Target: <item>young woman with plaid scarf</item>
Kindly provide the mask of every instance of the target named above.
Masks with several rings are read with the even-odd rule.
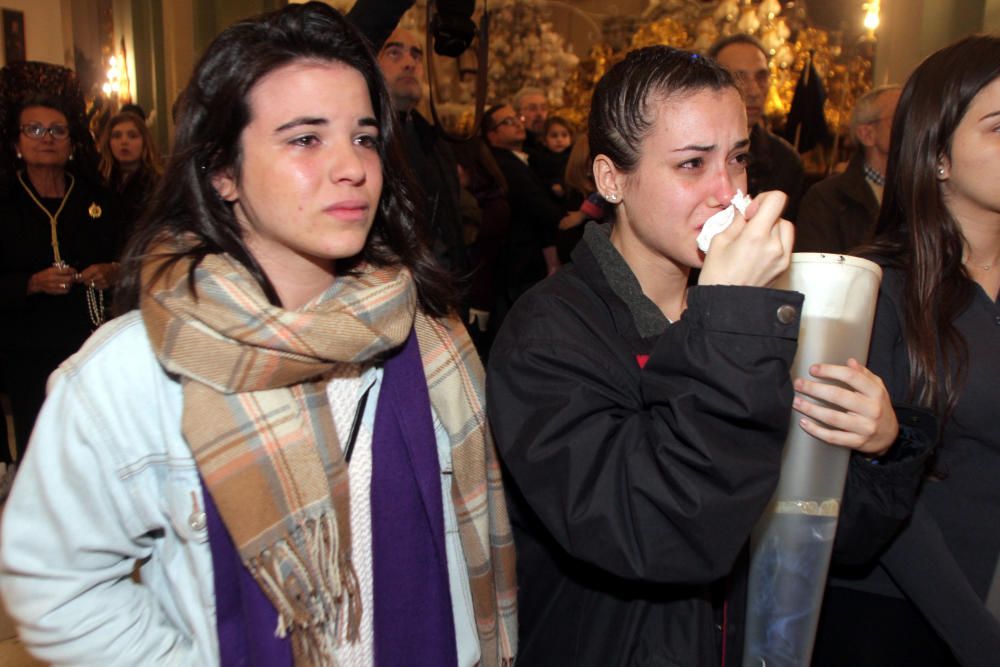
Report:
[[[471,343],[452,311],[448,284],[421,243],[409,184],[403,181],[389,99],[374,59],[359,34],[329,7],[310,2],[231,26],[208,47],[181,99],[175,148],[147,222],[130,243],[118,304],[131,311],[101,330],[54,377],[30,450],[5,511],[2,540],[2,595],[32,653],[51,664],[496,665],[512,663],[516,645],[512,544],[495,455],[483,413],[483,375]],[[138,562],[142,586],[129,578]]]

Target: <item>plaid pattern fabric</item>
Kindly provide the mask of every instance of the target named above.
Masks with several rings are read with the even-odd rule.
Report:
[[[885,179],[883,174],[877,171],[866,162],[863,165],[863,171],[866,178],[877,185],[884,187],[885,183]]]
[[[515,547],[508,517],[499,462],[485,414],[485,373],[468,333],[458,319],[435,320],[418,312],[415,328],[433,408],[449,435],[452,446],[453,481],[452,495],[467,567],[484,666],[513,665],[517,642]]]
[[[322,378],[333,362],[364,362],[403,344],[415,321],[432,404],[445,426],[453,445],[453,491],[485,665],[511,664],[516,646],[514,551],[495,451],[487,429],[483,405],[483,372],[467,335],[458,320],[439,322],[418,312],[412,278],[405,268],[369,269],[356,276],[343,276],[314,304],[296,313],[272,306],[244,267],[226,255],[208,255],[195,272],[196,300],[187,284],[191,258],[164,265],[165,254],[155,255],[143,268],[142,314],[151,343],[165,369],[180,376],[184,391],[183,430],[210,493],[245,564],[279,612],[281,636],[290,631],[297,665],[332,665],[334,644],[354,637],[361,611],[350,555],[349,501],[347,475]]]

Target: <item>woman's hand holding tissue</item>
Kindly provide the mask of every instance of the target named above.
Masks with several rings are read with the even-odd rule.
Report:
[[[713,238],[699,277],[698,285],[730,285],[764,287],[768,285],[789,266],[794,238],[794,226],[780,217],[787,199],[786,195],[777,190],[759,194],[746,209],[746,216],[734,210],[734,223]]]

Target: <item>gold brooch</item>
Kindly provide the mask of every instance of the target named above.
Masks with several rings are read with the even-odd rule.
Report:
[[[96,202],[92,202],[88,209],[88,213],[92,219],[97,219],[101,217],[102,213],[102,209]]]

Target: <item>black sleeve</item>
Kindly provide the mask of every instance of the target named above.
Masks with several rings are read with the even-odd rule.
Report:
[[[847,476],[833,554],[833,560],[842,565],[861,565],[872,562],[893,540],[911,516],[937,431],[937,421],[931,413],[923,409],[897,406],[896,412],[900,433],[888,454],[876,462],[856,453],[852,454]]]
[[[881,563],[897,585],[918,608],[941,638],[945,641],[963,667],[992,667],[1000,654],[1000,621],[990,613],[970,584],[965,574],[955,560],[935,520],[924,506],[918,501],[910,523],[882,556]]]
[[[884,278],[877,305],[868,362],[869,369],[883,380],[895,407],[900,433],[889,452],[876,463],[858,454],[852,455],[846,483],[833,557],[838,564],[859,565],[873,561],[899,532],[911,515],[937,434],[937,420],[930,412],[908,404],[908,365],[901,323],[901,313],[895,295],[899,287],[900,275],[891,274]]]
[[[641,371],[627,346],[609,338],[610,322],[593,323],[569,302],[535,291],[525,296],[508,318],[491,354],[487,385],[488,405],[499,451],[513,483],[559,546],[570,555],[622,578],[667,583],[705,584],[727,574],[776,485],[792,396],[789,369],[796,348],[798,321],[783,325],[775,315],[782,305],[801,306],[801,294],[772,290],[718,286],[691,288],[686,313],[660,337]]]

